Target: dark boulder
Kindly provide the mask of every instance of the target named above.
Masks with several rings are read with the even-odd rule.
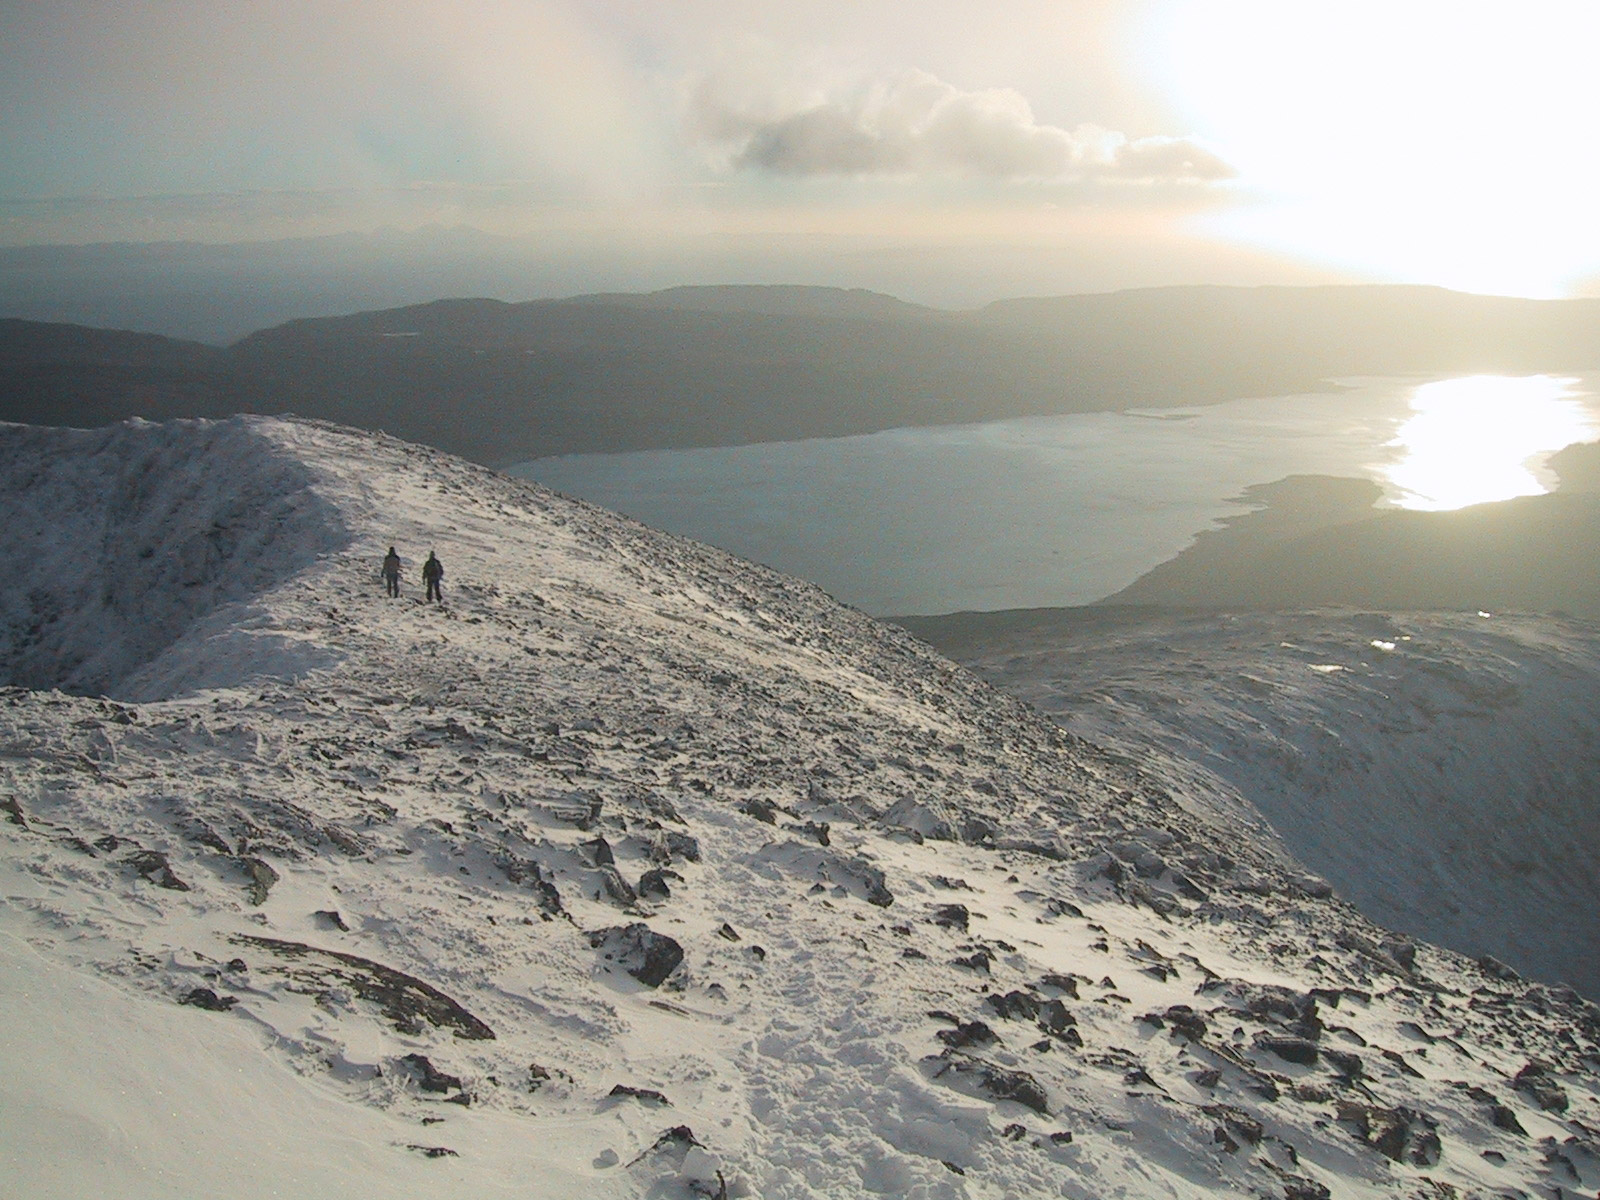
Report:
[[[1167,1009],[1163,1015],[1167,1024],[1175,1035],[1194,1042],[1202,1041],[1208,1031],[1207,1020],[1187,1005],[1173,1005]]]
[[[659,1090],[638,1088],[629,1085],[619,1084],[614,1086],[608,1094],[608,1098],[627,1099],[634,1099],[649,1104],[664,1106],[671,1106],[670,1101]]]
[[[152,884],[165,889],[181,891],[189,891],[191,887],[174,874],[165,854],[157,851],[141,850],[126,857],[122,861],[133,868],[138,874]]]
[[[1004,1068],[986,1063],[981,1065],[979,1081],[983,1089],[996,1099],[1010,1101],[1021,1104],[1044,1116],[1049,1116],[1048,1096],[1044,1088],[1034,1077],[1023,1071]]]
[[[1535,1060],[1525,1065],[1513,1081],[1513,1087],[1529,1096],[1545,1111],[1561,1113],[1566,1111],[1569,1103],[1567,1093],[1556,1081],[1552,1075],[1548,1064]]]
[[[671,890],[667,880],[671,879],[681,881],[683,877],[677,873],[663,868],[651,868],[642,875],[637,889],[639,896],[663,899],[670,898]]]
[[[404,1056],[400,1061],[405,1064],[421,1090],[432,1093],[443,1093],[462,1090],[463,1085],[461,1079],[437,1069],[428,1057],[419,1053],[412,1053]]]
[[[1063,1036],[1077,1024],[1076,1018],[1060,999],[1052,998],[1039,1005],[1037,1016],[1041,1030],[1053,1036]]]
[[[614,865],[603,865],[597,868],[606,893],[613,902],[622,906],[634,905],[638,900],[638,895],[632,886],[623,877]]]
[[[1316,1063],[1320,1054],[1318,1046],[1309,1039],[1289,1034],[1262,1033],[1256,1036],[1255,1045],[1288,1062],[1304,1065],[1312,1065]]]
[[[979,1021],[957,1023],[956,1029],[939,1031],[935,1036],[943,1043],[953,1049],[960,1049],[975,1046],[984,1046],[993,1044],[1000,1039],[985,1022]]]
[[[252,856],[241,856],[237,861],[248,877],[247,891],[250,904],[257,906],[264,904],[268,897],[271,888],[278,882],[280,877],[274,868],[260,858]]]
[[[1331,1066],[1342,1074],[1348,1079],[1356,1079],[1363,1075],[1364,1067],[1360,1056],[1352,1052],[1330,1049],[1324,1049],[1321,1054]]]
[[[992,994],[986,997],[985,1003],[999,1018],[1015,1020],[1032,1020],[1038,1017],[1041,1007],[1039,1000],[1025,992],[1015,990],[1005,994]]]
[[[646,986],[659,987],[683,961],[684,954],[680,945],[673,938],[655,932],[641,921],[624,927],[612,927],[588,934],[591,946],[602,951],[603,957],[620,965],[630,975]]]
[[[210,988],[201,986],[193,988],[183,994],[179,999],[180,1004],[198,1007],[208,1011],[221,1012],[228,1011],[239,1002],[236,996],[220,996]]]
[[[1350,1101],[1339,1101],[1337,1110],[1339,1121],[1352,1127],[1360,1139],[1393,1161],[1419,1166],[1432,1166],[1438,1162],[1441,1151],[1436,1120],[1420,1112],[1400,1105],[1392,1108]]]

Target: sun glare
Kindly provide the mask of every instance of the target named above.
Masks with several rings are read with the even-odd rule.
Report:
[[[1422,510],[1446,510],[1549,491],[1538,470],[1540,458],[1572,444],[1600,438],[1600,425],[1573,392],[1577,380],[1540,376],[1518,378],[1483,376],[1438,381],[1417,387],[1412,399],[1412,413],[1389,444],[1400,456],[1385,472],[1401,507]]]
[[[1502,6],[1433,2],[1230,0],[1171,0],[1160,11],[1148,70],[1186,125],[1240,171],[1240,206],[1205,219],[1207,229],[1226,238],[1305,257],[1381,281],[1430,283],[1470,291],[1522,295],[1558,296],[1600,271],[1600,229],[1591,212],[1600,187],[1600,160],[1581,149],[1592,142],[1591,50],[1600,40],[1600,6],[1545,0]]]

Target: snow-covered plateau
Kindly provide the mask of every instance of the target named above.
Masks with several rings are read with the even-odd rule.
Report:
[[[814,587],[422,447],[308,421],[238,418],[77,431],[11,426],[1,429],[0,790],[0,1177],[15,1196],[758,1197],[1469,1197],[1594,1195],[1600,1187],[1600,1011],[1576,992],[1376,926],[1293,856],[1234,780],[1200,774],[1170,738],[1099,748],[897,630],[835,603]],[[445,562],[444,604],[423,604],[417,570],[430,549]],[[377,564],[391,543],[407,559],[402,598],[386,597]]]

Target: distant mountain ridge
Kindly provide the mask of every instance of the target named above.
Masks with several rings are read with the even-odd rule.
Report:
[[[1240,288],[1186,287],[1001,302],[973,312],[945,312],[858,289],[730,286],[521,302],[459,299],[287,323],[252,334],[229,347],[15,320],[0,321],[0,420],[88,427],[134,416],[155,418],[289,412],[397,433],[495,466],[555,454],[721,445],[868,433],[888,429],[1325,390],[1339,376],[1558,372],[1600,368],[1600,300],[1534,301],[1407,287]]]

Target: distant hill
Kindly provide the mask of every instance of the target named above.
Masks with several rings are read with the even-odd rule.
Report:
[[[7,321],[0,330],[0,420],[91,426],[124,418],[290,412],[396,433],[497,466],[552,454],[737,444],[1026,416],[1190,403],[1324,389],[1337,376],[1557,371],[1600,368],[1600,300],[1536,301],[1466,295],[1428,288],[1174,288],[999,303],[968,314],[930,309],[859,289],[730,286],[525,302],[459,299],[345,316],[294,321],[252,334],[227,349],[77,327]]]
[[[218,385],[227,354],[215,347],[148,334],[0,318],[0,419],[19,423],[92,427],[137,416],[155,420],[169,417],[225,415],[228,405],[225,389]]]
[[[1297,476],[1249,491],[1267,507],[1230,520],[1220,529],[1201,534],[1190,548],[1100,603],[1203,608],[1288,609],[1341,604],[1392,610],[1495,610],[1563,613],[1592,620],[1600,619],[1600,443],[1570,447],[1551,460],[1562,481],[1557,492],[1443,512],[1372,509],[1380,490],[1368,481]]]

